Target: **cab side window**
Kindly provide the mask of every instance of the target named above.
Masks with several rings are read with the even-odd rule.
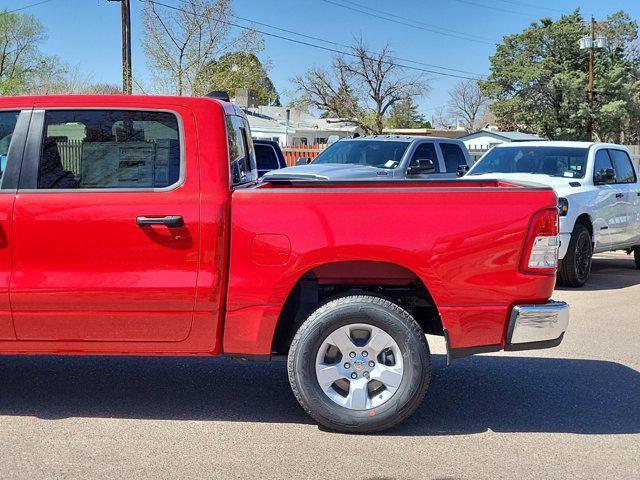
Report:
[[[181,157],[179,127],[176,115],[168,112],[112,110],[56,110],[46,112],[43,138],[39,164],[37,189],[146,189],[163,188],[176,184],[179,180],[181,172]]]
[[[599,172],[604,169],[613,169],[613,165],[610,157],[607,150],[600,150],[596,152],[594,168],[594,172],[598,173]]]
[[[231,180],[232,185],[237,185],[250,182],[256,179],[257,174],[254,174],[255,168],[255,156],[253,144],[247,124],[242,117],[235,115],[227,115],[226,120],[227,138],[228,144]]]
[[[435,143],[421,143],[416,149],[413,154],[411,160],[410,165],[417,165],[417,160],[426,160],[424,159],[432,160],[434,166],[438,172],[440,171],[439,164],[435,147]]]
[[[440,146],[444,159],[447,173],[456,173],[458,166],[465,165],[467,164],[466,158],[460,146],[456,144],[450,143],[440,143]]]
[[[9,149],[19,114],[19,112],[0,112],[0,181],[6,168]]]
[[[613,149],[609,149],[609,153],[613,162],[616,175],[616,183],[635,183],[637,179],[634,170],[631,160],[625,151]]]

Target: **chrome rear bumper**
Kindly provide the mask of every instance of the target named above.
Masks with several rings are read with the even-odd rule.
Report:
[[[545,304],[535,305],[519,305],[514,307],[511,314],[509,326],[507,334],[505,350],[521,350],[549,348],[559,345],[568,326],[569,320],[569,307],[566,303],[551,301]]]

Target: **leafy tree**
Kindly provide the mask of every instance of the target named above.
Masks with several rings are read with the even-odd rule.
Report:
[[[66,70],[57,57],[44,55],[39,51],[39,46],[46,38],[46,33],[42,24],[33,16],[15,13],[9,13],[5,10],[0,12],[0,95],[15,95],[29,93],[42,89],[44,85],[52,85],[60,81]]]
[[[244,88],[256,92],[259,104],[264,105],[270,104],[280,106],[280,99],[275,87],[269,77],[267,69],[254,53],[240,51],[224,54],[218,60],[213,60],[197,74],[195,95],[203,95],[211,91],[218,90],[228,91],[231,96],[237,89]]]
[[[431,123],[422,115],[418,113],[418,107],[415,103],[412,97],[407,97],[392,105],[387,123],[389,128],[395,129],[412,128],[432,128]]]
[[[158,6],[152,2],[144,2],[142,14],[144,38],[143,44],[148,66],[151,72],[155,89],[160,92],[178,95],[194,94],[199,88],[197,84],[199,73],[214,60],[232,50],[252,51],[259,40],[254,31],[247,31],[237,37],[231,36],[228,20],[231,14],[230,0],[180,0],[174,9]]]
[[[413,97],[426,93],[429,89],[421,77],[410,77],[406,75],[403,68],[396,64],[388,46],[377,52],[369,51],[363,41],[359,40],[352,46],[350,55],[339,55],[335,56],[329,69],[313,68],[304,75],[293,78],[301,102],[314,107],[332,117],[340,118],[349,121],[363,129],[367,134],[379,134],[383,132],[388,114],[393,105],[409,97]]]
[[[494,100],[491,108],[502,127],[533,132],[551,139],[576,139],[585,137],[589,116],[593,116],[596,135],[602,140],[619,140],[625,127],[631,120],[629,114],[637,100],[631,76],[633,62],[626,52],[637,37],[637,24],[624,12],[615,13],[599,24],[598,34],[605,35],[610,43],[608,49],[596,51],[595,59],[595,99],[592,111],[587,104],[587,52],[580,50],[579,39],[589,34],[589,29],[578,9],[571,14],[562,16],[556,22],[546,17],[532,24],[521,33],[507,36],[491,58],[491,75],[481,84],[484,92]]]

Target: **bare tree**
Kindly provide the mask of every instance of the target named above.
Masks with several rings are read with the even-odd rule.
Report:
[[[448,129],[451,127],[453,120],[446,107],[441,106],[434,109],[431,119],[431,122],[434,128],[443,129]]]
[[[231,38],[228,20],[231,13],[230,0],[180,0],[175,8],[169,9],[150,1],[145,2],[142,13],[144,37],[143,43],[148,65],[153,77],[155,89],[163,93],[170,93],[178,95],[189,94],[195,91],[199,72],[219,56],[231,49],[250,51],[257,38],[255,32],[244,33],[239,37]]]
[[[367,49],[361,38],[354,44],[349,55],[339,55],[333,58],[330,69],[312,68],[303,76],[298,76],[292,79],[297,88],[301,101],[321,110],[328,115],[350,121],[371,135],[383,133],[385,117],[389,109],[396,103],[404,99],[428,93],[429,89],[425,81],[421,77],[405,75],[404,68],[396,64],[388,46],[377,52],[372,52]]]
[[[481,118],[489,103],[489,100],[480,87],[478,80],[473,79],[459,81],[449,93],[449,101],[447,106],[449,115],[462,121],[466,129],[470,131],[477,127],[477,121]]]

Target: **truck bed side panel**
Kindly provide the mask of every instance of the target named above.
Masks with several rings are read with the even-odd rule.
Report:
[[[417,275],[428,289],[436,304],[453,348],[502,344],[508,312],[516,302],[539,303],[547,300],[553,289],[555,277],[520,274],[518,270],[518,262],[532,215],[538,210],[556,205],[555,194],[550,190],[519,188],[260,188],[234,192],[232,200],[232,231],[229,282],[223,349],[226,353],[270,354],[271,340],[281,307],[297,281],[307,272],[321,265],[334,262],[362,260],[388,262],[404,267]],[[269,263],[264,258],[270,247],[275,259]],[[286,254],[284,238],[290,243],[290,253]]]

